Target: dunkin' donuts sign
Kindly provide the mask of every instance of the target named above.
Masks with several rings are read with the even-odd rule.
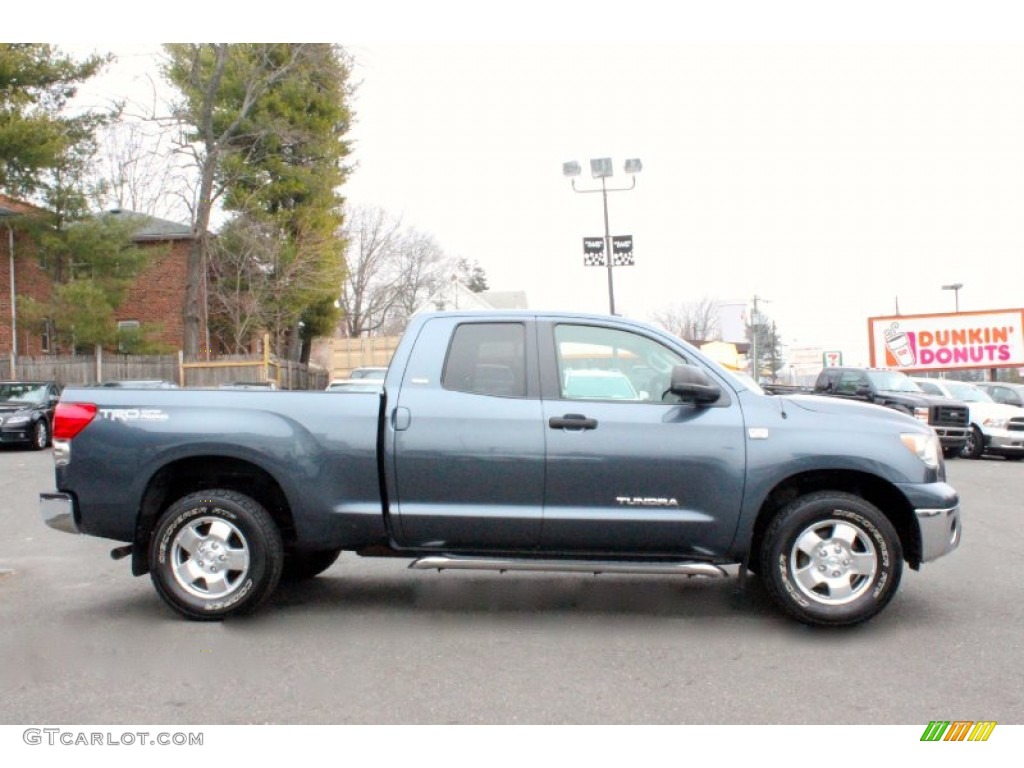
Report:
[[[913,371],[967,368],[1024,367],[1024,308],[986,312],[971,312],[951,314],[911,315],[868,318],[871,366]]]

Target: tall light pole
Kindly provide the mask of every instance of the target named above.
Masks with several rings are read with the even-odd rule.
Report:
[[[601,179],[601,189],[577,189],[575,178],[581,171],[580,163],[573,161],[563,163],[563,174],[571,179],[573,191],[583,193],[600,192],[602,195],[605,233],[604,238],[605,263],[607,270],[608,291],[609,297],[609,314],[615,315],[614,289],[613,278],[612,239],[610,234],[607,197],[608,192],[627,191],[633,190],[636,182],[635,175],[642,170],[642,164],[639,159],[633,158],[625,161],[624,171],[631,176],[631,183],[630,187],[608,188],[606,179],[613,175],[612,162],[611,158],[590,159],[592,177]]]
[[[955,312],[959,314],[959,302],[958,298],[959,290],[963,287],[962,283],[956,282],[958,283],[954,283],[942,286],[942,290],[951,290],[954,292],[955,300]]]
[[[758,354],[758,325],[760,317],[758,303],[763,302],[770,303],[769,300],[760,297],[755,294],[753,298],[753,310],[751,316],[751,327],[752,331],[751,335],[752,341],[752,376],[755,382],[760,383],[759,375]]]

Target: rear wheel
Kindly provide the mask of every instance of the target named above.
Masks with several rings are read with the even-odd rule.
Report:
[[[256,500],[235,491],[215,489],[188,495],[174,503],[160,518],[152,537],[149,554],[151,578],[158,593],[171,608],[190,619],[219,620],[231,615],[250,612],[265,602],[280,581],[284,557],[280,534],[268,512]]]
[[[818,492],[797,499],[782,509],[766,530],[761,549],[761,576],[771,597],[786,613],[806,624],[824,626],[846,626],[863,622],[880,612],[895,594],[901,578],[903,557],[900,540],[891,523],[876,507],[861,498],[842,492]]]

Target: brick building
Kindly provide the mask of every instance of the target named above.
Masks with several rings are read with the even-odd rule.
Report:
[[[151,261],[139,276],[122,304],[114,314],[119,326],[127,328],[143,326],[154,331],[150,338],[179,350],[183,343],[183,324],[182,309],[186,278],[187,255],[192,236],[190,226],[127,211],[110,211],[108,215],[128,217],[138,221],[138,228],[133,237],[138,246],[152,250]],[[17,321],[16,306],[12,312],[12,294],[44,300],[49,296],[52,285],[49,277],[39,265],[35,245],[29,236],[14,227],[16,217],[46,214],[41,209],[0,194],[0,338],[0,356],[9,357],[15,350],[17,355],[33,357],[64,351],[52,348],[47,337],[37,328],[30,328]]]

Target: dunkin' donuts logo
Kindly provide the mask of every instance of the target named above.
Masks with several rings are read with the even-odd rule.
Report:
[[[885,350],[885,360],[887,367],[905,368],[924,367],[935,365],[995,365],[1010,361],[1012,356],[1011,344],[1014,340],[1015,327],[1008,325],[986,325],[969,328],[953,329],[934,329],[900,330],[900,322],[894,321],[884,330]]]

